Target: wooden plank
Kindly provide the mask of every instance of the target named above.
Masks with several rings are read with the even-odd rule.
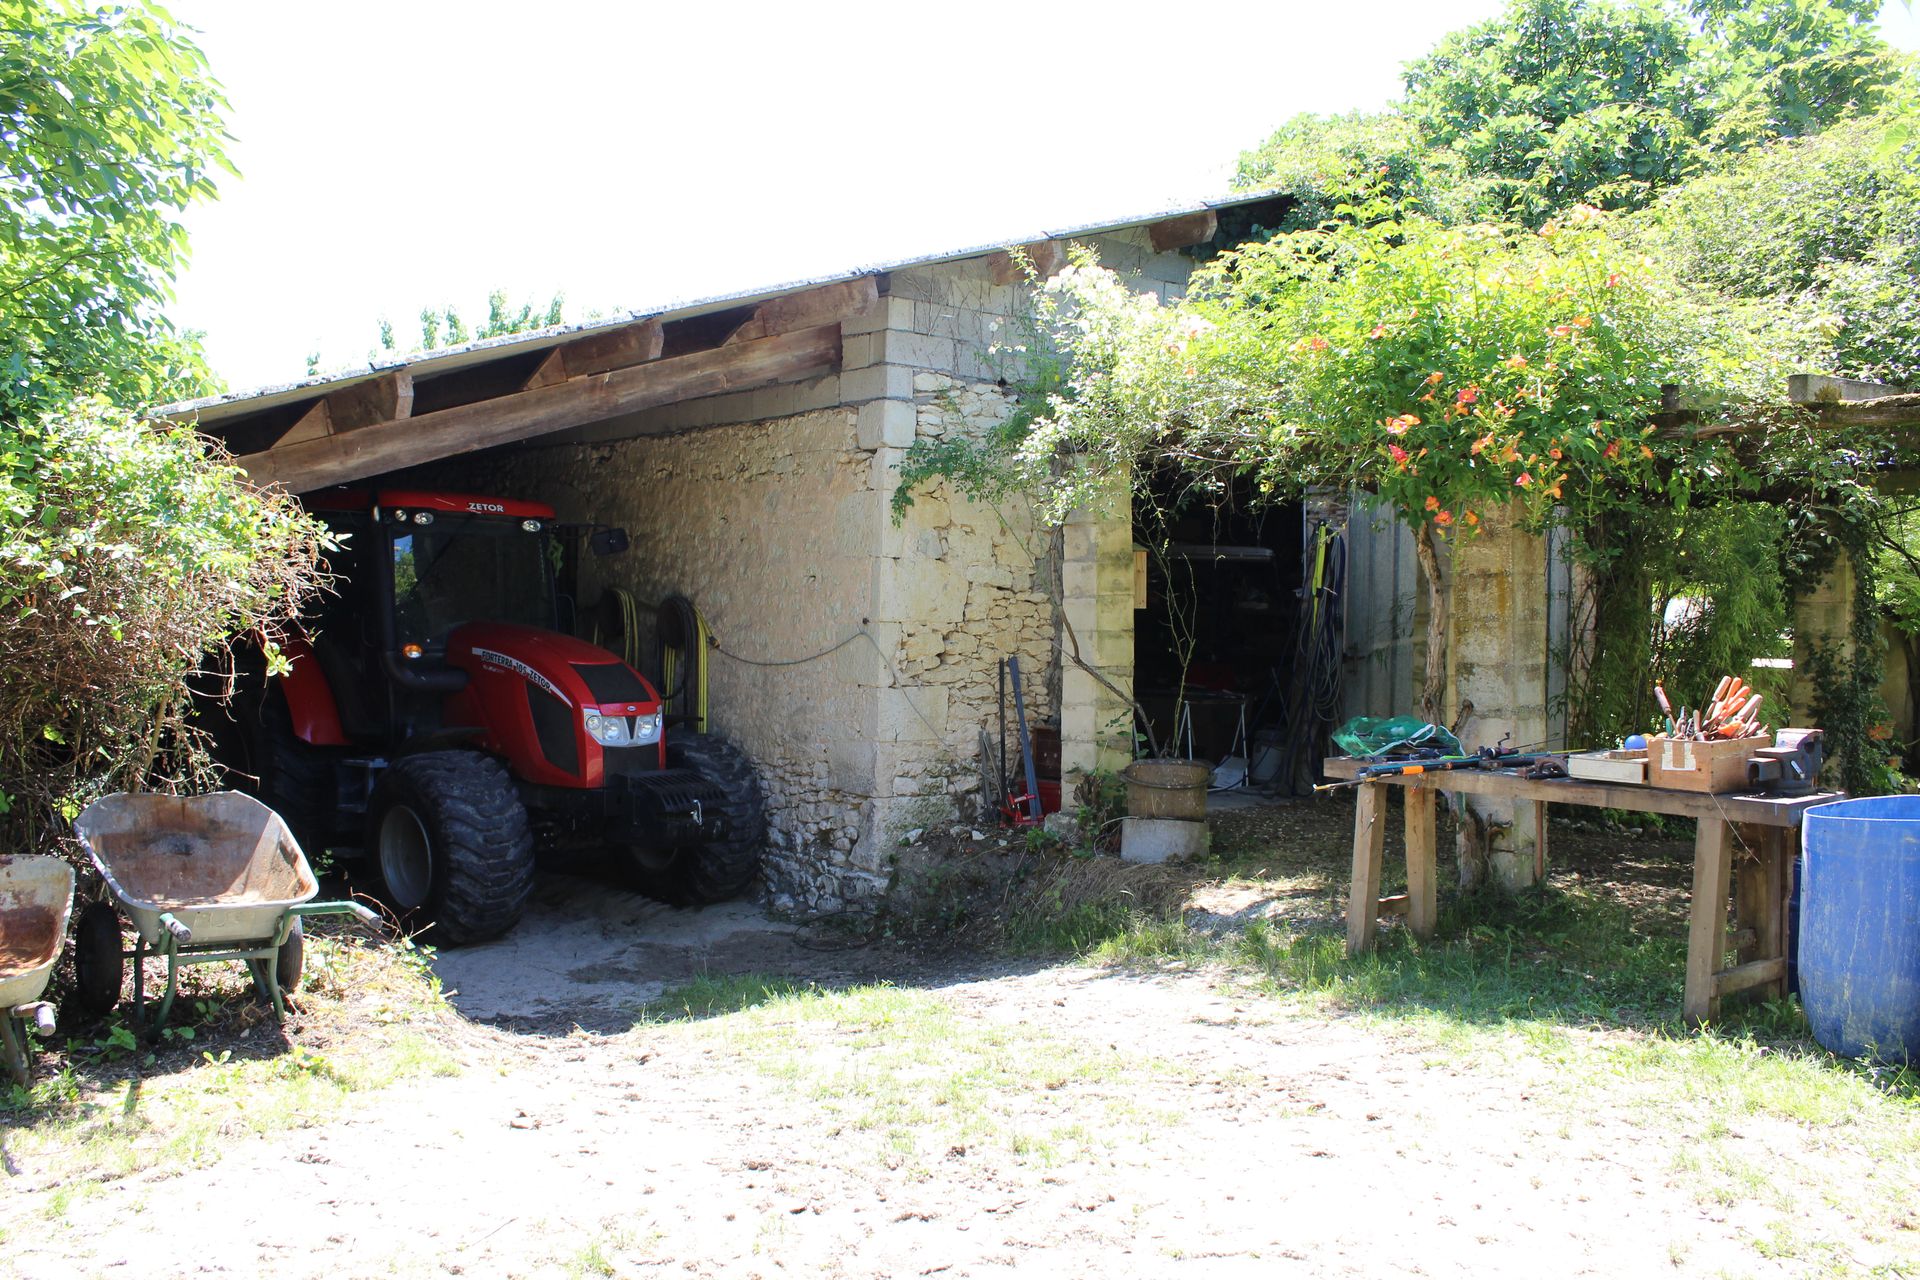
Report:
[[[1211,209],[1150,224],[1148,231],[1153,250],[1159,253],[1210,241],[1217,235],[1218,222],[1216,213]]]
[[[994,285],[1007,285],[1023,283],[1029,278],[1029,268],[1033,277],[1043,282],[1058,274],[1067,264],[1067,253],[1064,245],[1054,240],[1045,240],[1020,246],[1027,262],[1022,265],[1010,251],[992,254],[987,260],[990,280]]]
[[[1379,780],[1399,787],[1426,786],[1453,793],[1498,795],[1519,799],[1677,815],[1695,818],[1719,817],[1728,820],[1786,827],[1799,826],[1801,813],[1814,805],[1845,798],[1842,792],[1825,792],[1796,798],[1733,794],[1711,795],[1644,786],[1576,780],[1529,780],[1512,770],[1494,771],[1470,769]],[[1364,763],[1344,756],[1324,759],[1322,768],[1329,778],[1354,778]]]
[[[1701,820],[1697,826],[1683,1010],[1686,1023],[1696,1026],[1717,1019],[1720,1010],[1713,979],[1723,963],[1727,937],[1731,865],[1729,824],[1723,820]]]
[[[1740,836],[1756,855],[1742,864],[1734,880],[1734,922],[1739,929],[1753,933],[1753,941],[1740,949],[1740,963],[1768,960],[1782,960],[1780,971],[1764,995],[1781,1001],[1789,992],[1785,958],[1788,953],[1788,883],[1791,872],[1788,839],[1780,827],[1741,827]]]
[[[1385,833],[1384,814],[1387,790],[1376,782],[1361,785],[1356,802],[1352,874],[1347,923],[1347,952],[1351,957],[1371,948],[1376,938]]]
[[[1536,801],[1533,806],[1535,817],[1535,834],[1536,842],[1534,871],[1536,884],[1544,884],[1547,876],[1548,820],[1548,803]]]
[[[839,326],[835,324],[583,377],[484,401],[249,455],[238,460],[257,485],[277,484],[298,493],[610,418],[672,402],[756,387],[836,368],[842,344]]]
[[[1717,973],[1712,977],[1712,994],[1716,999],[1772,983],[1785,983],[1786,961],[1783,956],[1743,964]]]
[[[1431,788],[1414,788],[1404,792],[1405,806],[1404,824],[1409,906],[1407,914],[1409,929],[1420,939],[1431,938],[1437,923],[1437,849],[1436,824],[1437,792]]]
[[[836,324],[865,312],[878,301],[878,287],[875,277],[865,276],[849,281],[840,282],[773,299],[760,305],[749,320],[727,337],[725,344],[729,346],[832,323]]]
[[[1832,427],[1920,427],[1920,394],[1901,394],[1866,400],[1824,405],[1818,410],[1818,420],[1822,425]]]
[[[395,370],[368,381],[354,384],[326,396],[326,403],[333,433],[338,434],[359,430],[379,424],[409,419],[414,397],[412,371],[403,368]]]

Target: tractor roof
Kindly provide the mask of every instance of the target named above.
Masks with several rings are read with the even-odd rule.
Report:
[[[555,519],[556,511],[547,504],[501,497],[421,490],[378,490],[362,487],[338,487],[306,495],[302,502],[312,511],[365,511],[375,507],[431,510],[441,512],[548,520]]]

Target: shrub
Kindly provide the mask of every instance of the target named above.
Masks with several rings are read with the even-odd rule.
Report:
[[[192,680],[229,639],[251,633],[277,658],[272,642],[318,582],[322,530],[288,497],[255,489],[226,458],[188,428],[144,423],[99,401],[82,400],[21,426],[0,426],[0,666],[7,674],[0,696],[0,846],[12,852],[45,850],[88,799],[111,789],[191,783],[204,759],[186,725]]]

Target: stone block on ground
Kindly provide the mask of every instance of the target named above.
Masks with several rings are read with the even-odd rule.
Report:
[[[1122,821],[1121,857],[1125,862],[1154,863],[1190,860],[1204,855],[1210,847],[1210,829],[1205,822],[1174,819],[1126,817]]]

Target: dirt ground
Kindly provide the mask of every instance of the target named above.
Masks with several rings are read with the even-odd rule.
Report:
[[[5,1272],[50,1280],[89,1275],[326,1276],[1169,1276],[1593,1276],[1801,1274],[1754,1251],[1758,1211],[1704,1201],[1674,1176],[1685,1134],[1651,1134],[1629,1106],[1576,1105],[1534,1059],[1451,1055],[1415,1033],[1357,1017],[1296,1013],[1192,971],[1152,974],[862,946],[769,921],[747,905],[680,913],[594,880],[549,877],[528,919],[507,941],[441,956],[437,968],[467,1019],[458,1075],[413,1080],[358,1099],[340,1119],[262,1137],[235,1133],[207,1167],[139,1172],[49,1212],[48,1191],[16,1173],[12,1217],[41,1225],[8,1234]],[[634,1021],[643,1002],[695,975],[750,972],[794,975],[832,989],[879,979],[892,987],[835,1016],[740,1014],[694,1022]],[[1784,1158],[1786,1138],[1759,1128],[1738,1137],[1756,1163]]]

